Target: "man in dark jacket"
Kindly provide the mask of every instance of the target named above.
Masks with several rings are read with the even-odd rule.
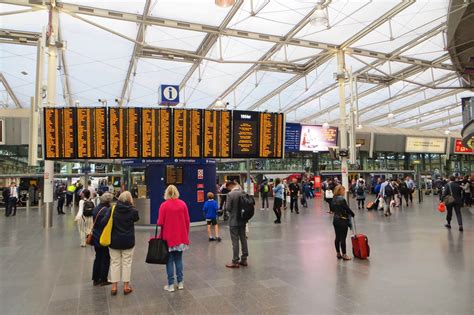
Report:
[[[229,225],[233,251],[233,256],[232,263],[225,265],[229,268],[238,268],[241,266],[247,266],[248,249],[245,228],[246,224],[240,217],[240,204],[239,200],[242,193],[241,187],[235,182],[228,182],[227,185],[229,192],[227,196],[226,209],[227,213],[229,213]],[[240,257],[239,240],[242,247],[242,256]]]
[[[447,209],[447,217],[446,215],[447,224],[444,226],[447,228],[451,228],[451,222],[453,211],[453,207],[456,214],[457,220],[459,227],[459,231],[463,232],[463,227],[461,210],[462,202],[462,195],[461,193],[462,189],[456,181],[454,176],[451,176],[448,183],[446,185],[442,197],[443,201],[450,194],[454,199],[454,204],[446,205]]]
[[[3,198],[3,201],[5,205],[5,216],[9,217],[9,194],[10,196],[9,190],[10,192],[9,187],[5,187],[3,190],[2,194]]]
[[[99,200],[100,202],[98,206],[94,209],[93,214],[94,223],[93,228],[93,244],[96,254],[95,259],[93,265],[93,271],[92,278],[94,285],[102,285],[100,286],[111,284],[108,281],[108,275],[110,264],[110,256],[108,247],[104,247],[100,245],[100,237],[104,228],[105,228],[106,223],[104,219],[107,215],[113,200],[113,195],[109,193],[103,193]]]

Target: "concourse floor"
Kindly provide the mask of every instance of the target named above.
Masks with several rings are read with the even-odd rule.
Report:
[[[78,233],[71,213],[54,217],[54,228],[44,231],[39,210],[19,210],[16,217],[0,216],[0,314],[281,314],[474,314],[474,209],[463,208],[464,232],[460,233],[454,218],[452,231],[444,228],[444,216],[436,211],[437,198],[429,196],[421,203],[395,211],[390,218],[383,217],[382,212],[355,210],[358,231],[368,235],[371,248],[370,260],[337,261],[335,253],[332,221],[322,200],[309,201],[309,208],[302,209],[299,215],[285,211],[281,225],[273,225],[274,216],[272,210],[262,211],[258,208],[250,227],[249,250],[249,267],[231,270],[224,267],[231,258],[231,247],[228,228],[221,225],[222,243],[208,242],[205,226],[191,228],[191,247],[184,255],[185,279],[185,290],[172,293],[163,291],[166,275],[164,266],[148,265],[144,262],[150,230],[138,229],[132,276],[134,292],[124,297],[120,286],[118,296],[110,296],[110,287],[93,287],[90,279],[94,254],[93,249],[79,247]],[[350,238],[346,243],[351,252]],[[356,201],[351,200],[352,209]]]

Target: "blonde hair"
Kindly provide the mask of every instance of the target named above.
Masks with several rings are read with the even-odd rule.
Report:
[[[208,199],[214,199],[214,194],[212,192],[208,192],[207,195]]]
[[[341,185],[337,185],[334,190],[334,197],[337,196],[341,196],[345,197],[345,187]]]
[[[119,195],[118,200],[122,203],[128,203],[133,204],[133,198],[130,192],[128,191],[124,191]]]
[[[164,198],[165,200],[174,199],[178,199],[180,196],[179,192],[176,186],[172,185],[169,185],[166,189],[164,194]]]

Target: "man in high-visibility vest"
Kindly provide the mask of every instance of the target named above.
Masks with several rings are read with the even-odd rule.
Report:
[[[74,192],[75,194],[76,186],[72,184],[67,187],[66,196],[66,207],[69,207],[71,205],[73,198]]]

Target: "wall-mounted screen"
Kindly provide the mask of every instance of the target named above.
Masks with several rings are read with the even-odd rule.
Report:
[[[75,140],[76,138],[76,112],[74,108],[44,108],[44,141],[45,159],[71,159],[76,158]]]
[[[140,112],[141,108],[109,108],[109,158],[137,158],[141,156],[140,147],[140,133],[141,117]]]
[[[233,139],[232,154],[234,158],[254,158],[258,157],[259,151],[259,112],[243,111],[233,111]]]
[[[337,142],[338,128],[334,127],[323,128],[322,126],[306,125],[302,125],[301,128],[300,145],[299,147],[300,151],[329,151],[329,147],[337,146]]]
[[[145,158],[171,158],[171,109],[160,109],[142,108],[141,112],[142,116],[142,135],[141,139],[142,157]]]
[[[302,124],[294,123],[286,123],[285,130],[285,152],[298,152],[300,148],[301,125]]]
[[[231,111],[225,111],[203,110],[203,158],[231,158]]]
[[[405,152],[412,153],[441,153],[441,154],[445,153],[446,147],[446,138],[439,138],[417,137],[406,137],[406,145]]]
[[[260,113],[259,122],[260,122],[259,129],[259,158],[283,158],[283,149],[284,127],[284,121],[283,114],[277,113]]]
[[[197,158],[201,157],[202,133],[201,129],[202,111],[198,109],[184,110],[186,109],[174,109],[173,112],[173,148],[174,158]]]
[[[76,108],[77,114],[77,157],[79,158],[94,159],[107,158],[107,120],[107,113],[106,108],[102,107],[103,108]]]

